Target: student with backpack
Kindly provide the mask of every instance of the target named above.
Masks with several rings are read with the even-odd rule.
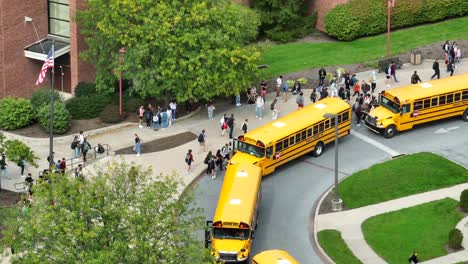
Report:
[[[200,146],[200,148],[199,152],[204,151],[202,152],[206,152],[205,147],[206,139],[205,130],[203,129],[201,133],[200,133],[198,137],[198,141]]]
[[[153,115],[152,119],[153,121],[153,129],[154,131],[158,131],[159,125],[159,112],[155,112]]]
[[[316,88],[313,88],[313,89],[310,95],[310,99],[312,102],[313,103],[317,102],[316,101],[317,96],[316,92]]]
[[[190,148],[187,153],[185,158],[185,162],[186,162],[188,166],[187,173],[188,174],[190,173],[192,168],[191,169],[191,164],[195,162],[194,161],[192,151]]]
[[[247,133],[248,127],[248,119],[245,119],[245,120],[242,125],[241,128],[241,129],[244,133],[245,134]]]
[[[75,136],[71,144],[71,148],[74,152],[73,159],[74,159],[78,158],[79,152],[79,143],[78,136]]]
[[[89,142],[88,143],[85,137],[84,139],[82,149],[83,161],[86,162],[87,162],[87,153],[91,148],[91,146]]]
[[[228,118],[226,114],[225,113],[221,119],[220,120],[221,128],[222,132],[221,130],[221,136],[224,136],[228,128]]]

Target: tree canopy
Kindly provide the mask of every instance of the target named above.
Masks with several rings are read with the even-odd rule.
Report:
[[[123,77],[133,81],[133,90],[143,97],[152,96],[170,96],[176,98],[178,101],[208,99],[218,95],[233,95],[248,86],[257,74],[257,66],[261,53],[256,46],[248,44],[256,38],[259,22],[257,14],[247,7],[229,0],[192,0],[188,1],[172,0],[159,1],[149,0],[132,1],[124,0],[109,1],[105,0],[88,0],[86,9],[77,13],[77,19],[89,48],[82,56],[90,62],[96,65],[96,83],[98,91],[114,91],[114,87],[119,71],[119,51],[122,46],[126,48],[122,70]]]
[[[4,241],[18,253],[14,255],[13,263],[172,263],[210,263],[211,257],[205,248],[196,231],[203,229],[203,219],[200,209],[195,208],[192,203],[193,195],[189,193],[180,194],[182,183],[176,175],[161,175],[153,180],[151,170],[133,164],[113,163],[97,170],[96,177],[90,177],[83,181],[61,175],[52,175],[49,182],[42,182],[33,186],[34,198],[29,208],[23,211],[15,221],[7,224],[8,228]]]
[[[0,132],[0,153],[5,153],[7,158],[11,161],[17,163],[17,164],[24,161],[35,167],[39,167],[38,166],[36,161],[39,159],[31,148],[23,142],[19,140],[15,139],[11,140],[5,140],[5,136]]]

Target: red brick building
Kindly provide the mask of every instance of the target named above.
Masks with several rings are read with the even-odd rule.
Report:
[[[0,1],[0,97],[13,96],[29,97],[34,90],[40,88],[35,83],[43,63],[51,46],[53,40],[55,44],[55,89],[67,92],[72,92],[72,87],[75,87],[77,83],[82,81],[91,82],[95,81],[95,71],[93,67],[82,61],[79,57],[80,52],[87,48],[83,38],[79,33],[79,27],[72,20],[76,10],[83,7],[84,0],[11,0],[7,1]],[[50,87],[49,77],[40,87]]]

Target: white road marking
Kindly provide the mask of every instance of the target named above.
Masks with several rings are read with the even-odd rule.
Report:
[[[456,127],[452,127],[445,129],[449,131],[454,130],[459,128],[459,126],[454,126]]]
[[[449,131],[443,128],[441,128],[437,130],[433,133],[438,134],[442,134],[449,133]]]
[[[396,156],[400,154],[396,151],[374,140],[354,130],[353,129],[351,135],[353,135],[370,144],[388,153],[392,156]]]

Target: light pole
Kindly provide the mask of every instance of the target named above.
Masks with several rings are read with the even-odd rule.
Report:
[[[394,7],[394,0],[387,0],[387,55],[387,59],[391,58],[390,57],[390,36],[391,18],[391,8]]]
[[[64,88],[63,84],[64,78],[63,66],[60,66],[61,76],[61,89],[62,93],[64,92]]]
[[[119,66],[120,70],[119,75],[119,113],[121,117],[122,115],[122,65],[125,52],[126,54],[126,50],[123,46],[119,51],[120,55],[119,56]]]
[[[342,201],[339,197],[338,184],[338,114],[327,113],[322,117],[331,119],[334,118],[335,130],[335,142],[334,146],[335,150],[335,166],[334,170],[335,178],[335,191],[336,197],[332,201],[332,210],[335,211],[341,211],[342,209]]]

